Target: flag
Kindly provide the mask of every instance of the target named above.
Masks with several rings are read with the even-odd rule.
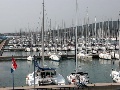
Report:
[[[12,57],[12,64],[11,69],[11,73],[16,70],[17,66],[16,60]]]

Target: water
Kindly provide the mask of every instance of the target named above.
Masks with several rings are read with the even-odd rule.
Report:
[[[113,59],[112,61],[110,60],[94,59],[91,61],[82,61],[78,60],[78,65],[80,70],[83,71],[88,72],[90,83],[107,83],[112,82],[112,80],[110,76],[111,69],[114,68],[112,69],[117,69],[118,71],[118,60],[115,60],[113,65]],[[14,75],[15,86],[24,86],[26,85],[25,82],[26,75],[29,73],[32,73],[34,69],[33,63],[31,62],[26,61],[28,60],[17,60],[16,63],[17,61],[18,68],[15,70]],[[12,86],[12,75],[10,70],[11,68],[11,61],[0,61],[0,86],[3,87],[8,87]],[[65,78],[65,80],[67,75],[68,75],[72,72],[74,72],[75,68],[75,60],[73,59],[69,59],[67,60],[62,60],[60,61],[58,66],[54,63],[48,60],[45,60],[45,63],[52,67],[56,67],[58,72],[64,76]],[[13,54],[16,55],[25,55],[28,53],[26,52],[5,52],[3,53],[4,57],[6,55],[12,56]],[[66,84],[67,84],[67,80],[66,80]],[[38,54],[37,52],[36,54]]]

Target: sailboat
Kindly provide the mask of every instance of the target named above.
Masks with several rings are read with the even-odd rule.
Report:
[[[81,84],[83,87],[84,85],[86,86],[87,83],[90,81],[88,80],[88,73],[80,72],[78,71],[78,65],[77,65],[77,24],[76,24],[76,30],[75,30],[75,61],[76,61],[76,69],[75,69],[75,72],[71,73],[70,75],[67,76],[67,79],[69,84],[77,84],[78,83]],[[77,0],[76,0],[76,15],[77,15]],[[77,17],[76,17],[76,21],[77,21]],[[77,22],[76,22],[77,23]]]
[[[52,61],[59,62],[61,57],[58,53],[57,50],[57,44],[55,44],[55,51],[52,53],[51,53],[49,57]]]
[[[117,83],[120,83],[120,71],[117,71],[112,69],[110,76],[111,76],[113,81]],[[119,26],[119,57],[120,55],[120,21],[119,22],[118,20]],[[120,66],[120,56],[119,58],[119,68]],[[119,13],[119,20],[120,20],[120,11]]]
[[[35,72],[35,68],[34,71],[34,72],[27,75],[26,80],[26,84],[30,86],[37,85],[37,86],[44,85],[48,85],[52,84],[59,85],[65,85],[65,80],[63,76],[56,71],[56,68],[54,68],[46,67],[44,64],[44,34],[43,36],[44,30],[44,0],[43,1],[43,22],[42,37],[42,63],[41,68],[38,64],[37,61],[34,60],[34,67],[36,66],[38,68]]]
[[[81,50],[80,51],[77,55],[77,57],[81,60],[88,61],[88,60],[92,61],[92,55],[89,55],[91,54],[87,52],[92,50],[90,43],[89,45],[90,41],[91,40],[87,39],[89,35],[88,36],[89,28],[89,22],[88,11],[87,9],[87,14],[86,27],[86,36],[85,43],[86,41],[85,47],[85,51]],[[83,27],[84,27],[84,26],[83,25]]]
[[[120,72],[112,69],[110,76],[111,76],[113,81],[117,83],[120,83]]]
[[[49,58],[53,61],[58,62],[60,61],[60,55],[59,57],[56,53],[52,53],[54,54],[51,54]]]
[[[58,43],[59,37],[58,39],[59,35],[58,37],[54,35],[53,36],[55,39],[54,43],[55,41],[54,46],[55,49],[53,53],[51,53],[49,57],[52,61],[59,62],[61,57],[60,53],[62,52],[58,53],[57,47],[58,49]],[[56,28],[57,32],[59,30],[57,26]],[[54,32],[55,32],[55,31],[54,30]]]

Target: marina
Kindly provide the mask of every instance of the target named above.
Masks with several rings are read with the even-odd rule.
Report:
[[[35,55],[36,59],[40,64],[41,60],[41,56],[42,57],[39,53],[40,52],[28,52],[22,51],[18,49],[10,51],[4,51],[0,57],[1,68],[0,72],[1,70],[0,80],[4,82],[0,82],[1,90],[5,89],[12,89],[12,80],[12,76],[10,72],[10,68],[12,55],[13,55],[16,60],[18,67],[18,68],[15,72],[15,89],[34,89],[34,87],[30,86],[26,86],[25,81],[25,76],[29,73],[33,71],[34,67],[34,63],[30,61],[27,61],[26,59],[29,54],[34,55]],[[78,59],[78,61],[79,69],[82,71],[86,71],[84,72],[88,73],[90,82],[91,83],[87,84],[88,88],[84,88],[84,90],[89,90],[87,89],[95,90],[93,89],[99,90],[99,88],[103,90],[106,90],[106,88],[109,90],[114,90],[115,88],[117,89],[119,88],[119,84],[117,83],[111,83],[113,82],[110,76],[110,73],[113,67],[114,68],[119,69],[118,62],[119,64],[119,60],[114,59],[110,60],[108,60],[100,59],[98,55],[92,58],[92,61],[82,61]],[[70,72],[74,71],[75,63],[75,56],[73,51],[67,51],[67,53],[68,54],[62,55],[60,56],[64,58],[61,58],[60,62],[53,62],[49,60],[49,56],[46,56],[45,54],[45,63],[49,63],[49,66],[51,67],[57,68],[57,72],[58,71],[65,77],[66,81],[66,85],[60,86],[54,86],[56,85],[50,86],[35,86],[36,89],[40,89],[45,90],[43,89],[52,90],[56,89],[65,90],[77,90],[81,89],[79,88],[75,85],[69,85],[66,78],[67,78],[67,76]],[[3,47],[5,48],[8,47],[7,44],[3,44],[7,42],[3,41],[0,46],[1,46],[1,50],[4,50]],[[3,81],[3,77],[5,78],[10,77],[11,75],[11,78],[7,79]],[[62,51],[62,52],[66,52],[66,51]],[[2,64],[3,62],[4,64],[4,65]],[[10,54],[11,52],[12,54]],[[94,53],[93,55],[95,55]],[[66,66],[68,67],[65,67]],[[8,73],[10,74],[7,74]],[[100,78],[101,77],[103,78]]]
[[[49,6],[53,1],[46,0],[35,0],[34,3],[31,1],[27,2],[29,5],[24,5],[24,3],[22,8],[26,6],[31,6],[34,7],[33,12],[31,7],[29,8],[32,13],[33,16],[29,17],[32,14],[27,12],[28,8],[24,11],[24,9],[20,10],[21,9],[15,9],[20,12],[21,18],[19,22],[16,17],[18,12],[14,12],[12,16],[5,14],[12,18],[11,22],[15,20],[18,21],[13,26],[10,21],[10,25],[15,27],[15,32],[13,33],[3,33],[5,34],[0,33],[0,90],[60,90],[120,90],[120,10],[115,16],[115,11],[114,13],[115,19],[107,16],[101,18],[103,20],[99,20],[101,17],[96,17],[97,14],[92,17],[89,15],[93,13],[88,11],[93,7],[88,8],[88,5],[87,7],[83,16],[82,17],[83,11],[80,9],[84,6],[83,4],[91,3],[91,2],[82,2],[77,0],[73,0],[65,1],[60,3],[62,0],[58,0],[57,3]],[[107,6],[108,2],[104,1],[98,1],[103,5]],[[67,13],[63,12],[58,12],[62,8],[66,9]],[[60,14],[61,19],[58,21],[58,17],[56,17],[57,13]],[[21,25],[25,22],[24,20],[28,20],[27,25]],[[19,27],[19,31],[16,29],[17,25],[21,26],[24,28]],[[93,6],[97,5],[98,2],[93,4],[94,3],[90,4]],[[8,10],[12,12],[13,7]],[[49,17],[49,16],[53,15],[54,19]],[[36,21],[29,21],[30,18]],[[23,2],[22,0],[18,3],[20,4]],[[4,29],[1,29],[2,25],[1,24],[0,29],[4,31]],[[20,6],[16,4],[16,8]],[[56,6],[60,5],[60,9]],[[56,7],[57,11],[53,11]],[[111,15],[107,9],[107,13]],[[4,12],[5,7],[2,7]],[[16,24],[21,21],[21,24]],[[64,19],[62,15],[66,16]],[[67,9],[68,5],[69,6],[68,11]],[[25,12],[28,16],[25,16]],[[10,4],[14,7],[15,5]],[[69,5],[71,2],[71,7]],[[65,8],[63,7],[65,3]],[[108,10],[113,12],[113,10]],[[39,4],[35,2],[39,2]],[[116,4],[113,8],[118,4]],[[102,13],[103,15],[106,13]],[[36,10],[41,9],[38,11]],[[24,14],[24,16],[21,15]]]
[[[1,43],[0,47],[1,49],[0,64],[0,72],[1,70],[0,80],[3,82],[0,82],[0,85],[1,89],[11,89],[12,87],[12,73],[11,75],[10,71],[12,56],[14,57],[16,61],[18,66],[17,70],[15,70],[14,77],[15,89],[35,89],[31,86],[27,86],[25,81],[27,73],[32,73],[34,69],[34,62],[32,61],[28,61],[27,58],[29,55],[34,56],[35,56],[35,58],[41,66],[42,56],[41,50],[37,51],[25,51],[25,47],[19,48],[13,47],[16,46],[11,44],[11,45],[8,45],[10,40],[5,40]],[[102,88],[103,90],[107,88],[109,90],[114,90],[115,88],[118,89],[119,87],[119,83],[113,83],[113,81],[110,75],[111,71],[113,68],[117,70],[119,70],[119,60],[115,58],[109,59],[100,58],[99,56],[100,52],[96,53],[92,53],[88,55],[92,56],[92,59],[83,58],[77,57],[78,70],[81,71],[85,71],[83,72],[88,73],[89,79],[89,83],[86,85],[90,88],[85,88],[85,90],[90,90],[88,89],[94,90],[94,89],[98,90]],[[54,52],[54,50],[45,50],[44,53],[44,61],[47,66],[54,68],[56,68],[57,72],[59,72],[65,79],[65,85],[60,85],[62,86],[57,85],[47,86],[36,86],[35,88],[37,89],[54,89],[60,89],[71,90],[76,89],[74,90],[80,89],[75,85],[69,85],[67,78],[67,75],[75,71],[76,66],[75,55],[75,51],[73,50],[56,50],[62,53],[61,57],[59,62],[55,62],[49,59],[50,55],[49,56],[48,51]],[[118,49],[113,49],[117,52],[118,52]],[[79,52],[82,50],[76,50]],[[6,80],[2,80],[5,78],[7,78]],[[112,50],[107,50],[110,51],[114,51]],[[12,45],[12,46],[11,48],[10,46]],[[97,50],[100,51],[102,50]],[[83,49],[84,51],[84,48]],[[8,78],[9,77],[11,78]]]
[[[6,45],[6,40],[1,43],[1,49],[2,53],[0,57],[0,63],[1,61],[0,68],[1,66],[0,72],[1,70],[0,80],[4,82],[0,82],[1,89],[11,89],[12,87],[12,75],[10,72],[11,63],[12,57],[13,56],[16,60],[18,67],[14,74],[15,84],[15,88],[18,89],[33,89],[33,87],[29,86],[26,85],[26,81],[25,80],[26,76],[28,73],[32,73],[34,69],[34,62],[32,61],[28,61],[27,58],[30,55],[34,56],[34,54],[36,59],[41,65],[41,61],[42,55],[40,52],[41,51],[33,52],[28,52],[18,49],[11,48],[13,49],[11,50],[9,50],[8,42]],[[79,70],[88,73],[89,79],[89,83],[86,85],[92,90],[102,88],[103,90],[107,88],[109,90],[120,88],[118,83],[113,83],[112,79],[110,76],[111,71],[114,67],[117,70],[119,70],[119,60],[114,58],[115,59],[108,60],[100,58],[98,54],[91,54],[92,58],[92,60],[82,60],[78,58],[77,65],[78,63]],[[42,90],[47,89],[62,89],[69,90],[76,89],[74,90],[80,89],[74,85],[69,85],[67,79],[67,75],[74,71],[75,71],[75,51],[73,50],[60,50],[62,53],[61,57],[60,62],[54,62],[50,60],[49,59],[49,55],[47,54],[47,50],[45,50],[45,55],[44,53],[45,59],[45,63],[50,67],[56,68],[57,71],[64,76],[66,85],[64,86],[54,86],[56,85],[50,86],[37,86],[34,88],[44,89]],[[6,77],[11,77],[7,79],[3,81],[4,78],[8,78]],[[88,88],[84,88],[87,90],[88,90]],[[4,49],[7,48],[6,50]]]
[[[12,87],[12,76],[10,72],[11,63],[12,55],[13,55],[16,60],[18,67],[14,74],[15,74],[15,89],[33,89],[33,87],[29,86],[26,86],[25,81],[26,76],[28,73],[32,73],[34,67],[34,63],[32,62],[27,61],[27,56],[31,54],[32,56],[36,55],[37,60],[40,64],[41,60],[41,56],[39,53],[41,52],[27,52],[18,50],[12,51],[4,51],[0,57],[0,63],[1,70],[0,68],[1,73],[0,77],[0,81],[4,81],[0,83],[1,90],[4,89],[11,89]],[[113,83],[111,76],[110,78],[110,73],[113,67],[114,68],[117,70],[119,70],[119,64],[118,66],[119,60],[117,59],[106,60],[104,59],[100,59],[98,55],[97,56],[92,58],[92,60],[88,60],[86,61],[78,59],[78,65],[80,70],[85,72],[88,73],[90,83],[88,84],[87,84],[89,88],[90,89],[86,88],[83,90],[87,90],[91,89],[92,90],[102,88],[103,90],[107,88],[109,90],[114,90],[115,88],[117,89],[119,88],[119,84],[117,83]],[[67,75],[74,71],[75,65],[75,56],[73,51],[67,51],[67,54],[61,56],[60,62],[57,62],[60,64],[56,64],[56,62],[52,62],[49,60],[49,56],[45,56],[45,63],[49,64],[50,68],[51,66],[57,68],[57,71],[65,77],[66,81],[66,85],[64,86],[40,86],[34,87],[36,88],[43,89],[41,90],[47,89],[47,90],[51,89],[72,90],[79,90],[78,87],[72,85],[68,85],[67,79]],[[0,45],[5,48],[7,47],[4,45]],[[3,80],[3,77],[9,79]],[[66,51],[62,51],[63,53],[66,52]],[[93,55],[95,55],[94,53]],[[9,77],[11,78],[8,78]],[[100,84],[97,84],[98,83]]]

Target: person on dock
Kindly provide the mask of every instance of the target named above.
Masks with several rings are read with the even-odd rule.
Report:
[[[85,78],[84,78],[81,76],[76,76],[76,77],[78,81],[79,82],[76,82],[77,87],[81,88],[79,87],[84,88],[88,87],[85,82]]]

